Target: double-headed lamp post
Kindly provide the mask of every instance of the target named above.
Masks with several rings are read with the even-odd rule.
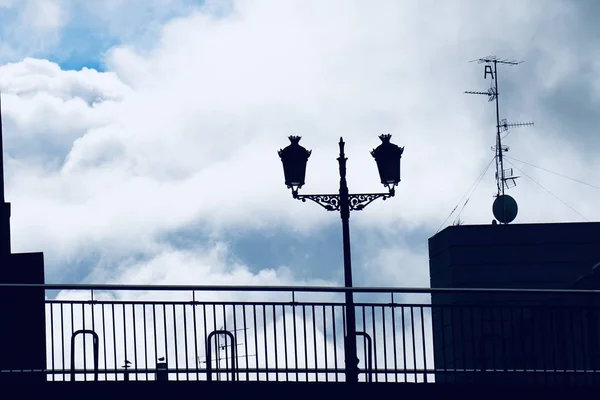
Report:
[[[390,142],[391,135],[387,134],[378,136],[382,142],[377,148],[370,152],[375,159],[378,167],[381,183],[388,189],[388,193],[373,193],[349,194],[346,178],[346,161],[343,137],[339,143],[340,153],[338,158],[340,177],[339,194],[299,194],[298,190],[304,185],[307,161],[311,153],[299,144],[300,136],[289,136],[291,144],[278,152],[283,164],[286,186],[291,189],[293,197],[304,202],[308,199],[318,204],[329,211],[339,211],[341,216],[343,237],[344,271],[346,318],[346,334],[344,342],[346,377],[346,382],[358,382],[358,366],[355,311],[352,288],[352,276],[349,225],[350,210],[359,211],[378,198],[386,199],[395,195],[395,187],[400,181],[400,162],[404,147],[400,147]]]

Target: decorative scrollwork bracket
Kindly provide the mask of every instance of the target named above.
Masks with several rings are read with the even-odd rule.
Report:
[[[379,198],[385,200],[395,195],[395,190],[392,188],[389,193],[380,193],[358,194],[349,194],[349,204],[350,210],[354,211],[358,211],[362,210],[369,204],[375,200]]]
[[[340,206],[339,202],[340,198],[339,195],[333,194],[312,194],[300,195],[296,193],[293,193],[294,198],[303,201],[301,202],[306,202],[307,199],[312,201],[318,204],[324,208],[328,211],[340,211]]]
[[[311,194],[301,195],[294,191],[293,193],[293,197],[304,202],[308,199],[316,203],[328,211],[340,211],[340,196],[337,194]],[[378,193],[356,194],[349,194],[348,197],[350,210],[355,211],[363,210],[368,204],[379,198],[385,200],[395,195],[395,191],[392,187],[388,193]]]

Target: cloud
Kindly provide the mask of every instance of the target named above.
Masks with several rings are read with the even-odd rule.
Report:
[[[341,135],[347,141],[348,182],[352,192],[383,191],[369,150],[378,145],[377,134],[392,132],[394,142],[407,147],[403,159],[403,179],[394,198],[352,215],[352,230],[416,235],[423,243],[438,227],[493,156],[485,151],[494,141],[493,109],[480,99],[461,94],[465,89],[480,90],[489,84],[481,79],[481,66],[465,62],[493,51],[529,61],[519,67],[501,70],[502,106],[510,120],[535,118],[536,126],[511,133],[506,140],[515,158],[599,183],[598,162],[578,144],[592,136],[583,130],[566,138],[553,119],[570,120],[568,109],[547,107],[560,99],[559,86],[568,84],[579,65],[576,57],[560,62],[556,55],[574,52],[550,28],[557,17],[570,22],[582,17],[577,7],[557,1],[542,6],[530,1],[511,8],[501,33],[488,29],[511,3],[484,4],[464,1],[451,4],[383,2],[374,8],[359,3],[229,2],[224,9],[181,2],[154,20],[155,40],[143,43],[132,37],[106,50],[105,73],[89,69],[72,71],[46,60],[29,58],[0,67],[7,154],[7,194],[13,205],[13,244],[16,251],[45,251],[51,276],[60,277],[74,261],[98,253],[86,271],[94,276],[94,263],[111,270],[129,256],[161,257],[165,236],[191,230],[204,242],[208,238],[224,239],[235,232],[264,236],[276,232],[314,237],[340,220],[317,207],[293,201],[285,189],[277,150],[287,145],[286,135],[303,135],[302,144],[314,152],[309,161],[305,192],[335,192],[337,185],[337,143]],[[582,218],[523,176],[512,192],[521,205],[518,221],[576,220]],[[597,219],[596,192],[550,179],[540,170],[530,169],[524,172],[590,219]],[[494,184],[490,169],[460,217],[467,223],[489,223]],[[425,251],[389,244],[383,248],[415,265]],[[97,18],[107,20],[122,13],[125,2],[107,2]],[[396,259],[378,255],[371,268],[383,270]],[[410,282],[422,282],[421,272],[412,269]],[[161,14],[155,3],[147,2],[149,13]],[[384,253],[375,246],[364,254]],[[369,268],[356,268],[369,277]],[[537,102],[542,95],[553,101]],[[362,243],[354,241],[359,255]],[[71,7],[64,15],[74,15]]]
[[[63,8],[61,6],[61,0],[35,0],[28,3],[23,10],[22,18],[29,22],[29,27],[43,32],[55,32],[64,26],[65,22],[65,17]]]

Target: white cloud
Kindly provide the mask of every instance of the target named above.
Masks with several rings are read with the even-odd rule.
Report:
[[[23,10],[21,18],[28,22],[28,26],[36,30],[47,32],[54,32],[62,28],[66,21],[65,11],[61,0],[30,0]]]
[[[314,150],[308,165],[306,192],[333,192],[337,186],[337,143],[340,136],[345,137],[350,189],[355,192],[380,191],[376,166],[368,152],[378,144],[377,134],[391,132],[396,143],[407,146],[403,160],[403,179],[395,198],[372,206],[352,217],[358,230],[365,227],[412,232],[416,229],[434,231],[493,155],[486,151],[493,142],[493,111],[483,100],[462,95],[463,90],[485,88],[480,67],[465,61],[492,51],[527,59],[528,52],[538,48],[540,58],[549,57],[551,38],[538,36],[565,7],[556,1],[542,6],[534,2],[523,2],[510,13],[501,34],[487,29],[510,3],[504,1],[491,6],[469,1],[450,4],[381,2],[376,8],[357,2],[233,2],[228,15],[209,7],[157,27],[157,40],[142,46],[134,40],[109,50],[106,61],[108,72],[65,71],[49,61],[30,59],[0,67],[7,149],[7,196],[13,204],[13,239],[15,251],[44,249],[52,267],[96,251],[113,260],[140,252],[157,256],[162,234],[196,226],[209,236],[235,230],[281,228],[305,234],[338,221],[337,216],[292,200],[285,188],[277,150],[287,144],[286,135],[303,135],[302,145]],[[576,149],[564,151],[566,141],[546,138],[553,127],[536,118],[536,127],[508,137],[516,158],[546,166],[552,158],[567,167],[562,172],[600,182],[597,163],[581,158]],[[579,218],[561,204],[539,200],[534,184],[523,180],[514,192],[521,206],[519,221],[559,220]],[[471,200],[463,218],[464,222],[490,223],[493,182],[490,172]],[[598,218],[594,192],[564,186],[555,188],[557,195],[570,199],[589,219]],[[540,112],[530,98],[545,88],[541,82],[533,82],[524,100],[507,93],[502,101],[523,109],[524,116]],[[513,83],[531,67],[525,65],[501,72]],[[125,3],[113,2],[104,7],[104,18],[120,13]],[[555,68],[552,75],[555,82],[572,69]]]

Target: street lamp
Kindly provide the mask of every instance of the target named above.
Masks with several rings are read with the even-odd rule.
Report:
[[[358,361],[356,343],[356,322],[352,286],[352,277],[349,226],[350,211],[359,211],[378,198],[386,199],[395,195],[395,187],[400,181],[400,162],[404,147],[400,147],[390,142],[391,135],[379,135],[382,142],[377,148],[370,152],[375,159],[378,167],[381,183],[388,189],[388,193],[349,194],[346,178],[346,161],[343,137],[339,143],[340,153],[338,158],[340,177],[339,194],[299,194],[298,191],[305,183],[306,164],[311,153],[299,144],[300,136],[289,136],[291,144],[278,152],[283,164],[286,187],[291,188],[293,197],[304,202],[308,199],[318,204],[329,211],[339,211],[342,222],[344,265],[344,281],[346,289],[351,289],[345,291],[346,319],[346,336],[344,342],[346,377],[346,382],[358,382]]]

